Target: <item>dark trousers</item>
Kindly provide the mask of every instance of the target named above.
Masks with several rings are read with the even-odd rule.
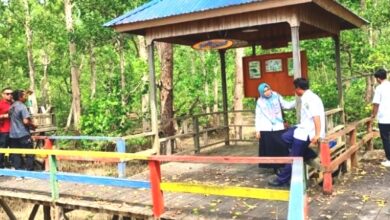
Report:
[[[380,133],[380,136],[382,140],[383,146],[387,160],[390,160],[390,141],[389,143],[390,135],[390,124],[378,124]]]
[[[8,148],[9,144],[9,133],[0,133],[0,148]],[[2,153],[0,153],[0,168],[4,168],[5,166],[5,161],[4,154]]]
[[[16,170],[20,170],[25,168],[27,170],[34,170],[34,159],[35,161],[34,155],[25,155],[24,168],[23,165],[23,160],[22,155],[18,154],[11,154],[10,157],[11,162],[13,166]],[[10,147],[13,148],[23,148],[32,149],[33,147],[33,143],[31,137],[32,136],[23,136],[25,137],[17,138],[11,138],[10,141]]]
[[[301,140],[293,138],[293,134],[296,127],[291,127],[293,128],[289,128],[282,136],[282,139],[291,147],[290,150],[289,156],[294,157],[303,157],[305,161],[306,160],[314,159],[317,155],[310,147],[309,149],[310,141],[309,137],[305,142]],[[291,180],[292,170],[292,164],[286,164],[279,174],[277,176],[277,181],[281,183],[287,183]]]
[[[288,128],[286,132],[282,134],[282,140],[287,143],[288,146],[291,152],[292,146],[294,139],[293,134],[294,136],[294,130],[297,128],[294,126],[289,128]],[[305,161],[313,159],[317,157],[317,153],[312,149],[308,147],[307,147],[304,152],[303,155],[298,155],[303,157]]]

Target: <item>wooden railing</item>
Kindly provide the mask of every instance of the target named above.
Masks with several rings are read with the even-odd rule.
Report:
[[[5,169],[0,169],[0,175],[19,177],[25,177],[49,180],[52,200],[55,203],[60,197],[58,181],[62,181],[86,184],[95,184],[100,185],[150,189],[153,208],[154,218],[158,218],[165,212],[163,192],[178,192],[225,196],[251,198],[284,201],[288,201],[288,220],[302,220],[307,219],[307,206],[305,176],[304,166],[302,158],[290,157],[226,157],[204,156],[147,156],[128,153],[108,152],[75,151],[55,150],[19,149],[0,149],[0,153],[15,154],[47,155],[49,161],[49,172],[43,172]],[[183,183],[167,182],[162,182],[161,167],[161,162],[177,162],[200,163],[212,164],[221,163],[233,164],[286,163],[292,163],[292,177],[290,190],[263,189],[247,187],[227,186]],[[78,157],[93,158],[97,161],[108,159],[116,159],[121,161],[128,160],[143,160],[148,161],[149,167],[149,181],[132,180],[120,178],[92,176],[70,173],[64,173],[57,170],[59,157]],[[58,136],[56,137],[46,137],[46,145],[50,145],[51,141],[63,138]],[[83,137],[83,139],[96,140],[96,137]],[[98,140],[110,140],[113,138],[104,138],[102,137]],[[71,137],[62,137],[67,140]]]
[[[358,151],[362,146],[366,144],[367,146],[365,150],[373,150],[373,145],[372,140],[379,135],[372,130],[373,120],[370,118],[366,118],[359,121],[349,124],[344,128],[334,133],[328,134],[325,139],[322,140],[319,147],[320,149],[320,153],[321,163],[324,168],[323,175],[323,192],[327,194],[332,193],[333,188],[332,177],[332,173],[339,168],[340,165],[344,165],[347,170],[352,167],[356,167],[358,162]],[[362,126],[366,126],[365,131],[361,138],[357,137],[358,129]],[[337,143],[336,139],[337,140],[341,140],[345,138],[346,142]],[[337,144],[334,144],[335,140]]]

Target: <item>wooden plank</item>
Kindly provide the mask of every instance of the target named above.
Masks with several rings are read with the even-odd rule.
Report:
[[[87,184],[100,185],[113,186],[122,187],[139,188],[150,189],[150,183],[147,181],[137,181],[126,179],[107,177],[94,176],[77,174],[58,172],[56,175],[58,181],[62,181],[78,183]],[[0,169],[0,175],[19,177],[26,177],[31,178],[42,179],[46,180],[50,178],[50,173],[46,172],[31,171],[17,170],[4,169]]]
[[[293,161],[292,168],[292,176],[291,181],[289,202],[288,215],[288,220],[302,220],[306,219],[305,212],[305,208],[306,204],[305,193],[306,186],[304,180],[305,176],[304,172],[303,161],[301,157],[300,159],[296,159]]]
[[[265,164],[269,163],[280,164],[292,163],[293,160],[299,157],[251,157],[229,156],[186,156],[151,156],[149,160],[154,160],[164,162],[180,162],[203,163],[217,163],[240,164]]]
[[[289,191],[285,190],[264,189],[260,189],[245,187],[240,187],[212,185],[205,185],[186,183],[178,183],[164,182],[160,184],[163,191],[176,192],[181,192],[202,194],[209,195],[217,195],[224,196],[239,197],[252,198],[269,200],[288,201],[289,197]]]
[[[122,160],[131,159],[144,160],[148,160],[148,156],[140,154],[134,153],[129,153],[107,152],[86,151],[64,150],[54,150],[32,149],[12,149],[0,148],[0,153],[17,154],[25,154],[42,155],[65,156],[81,157],[90,158],[118,158]]]

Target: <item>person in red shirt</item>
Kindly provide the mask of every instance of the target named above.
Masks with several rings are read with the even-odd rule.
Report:
[[[13,101],[12,96],[12,89],[8,88],[4,88],[2,91],[2,100],[0,100],[0,148],[8,148],[9,144],[10,120],[9,117],[9,110],[11,105]],[[4,154],[0,154],[0,168],[4,168],[5,166]]]

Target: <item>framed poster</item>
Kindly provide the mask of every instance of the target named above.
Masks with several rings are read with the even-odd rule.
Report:
[[[250,61],[249,63],[248,61],[249,69],[249,78],[252,79],[257,79],[261,78],[261,74],[260,61]]]
[[[281,72],[282,70],[282,59],[270,59],[265,61],[265,66],[266,72]]]
[[[288,58],[288,76],[293,77],[294,75],[293,59],[294,58],[289,57],[291,58]]]

